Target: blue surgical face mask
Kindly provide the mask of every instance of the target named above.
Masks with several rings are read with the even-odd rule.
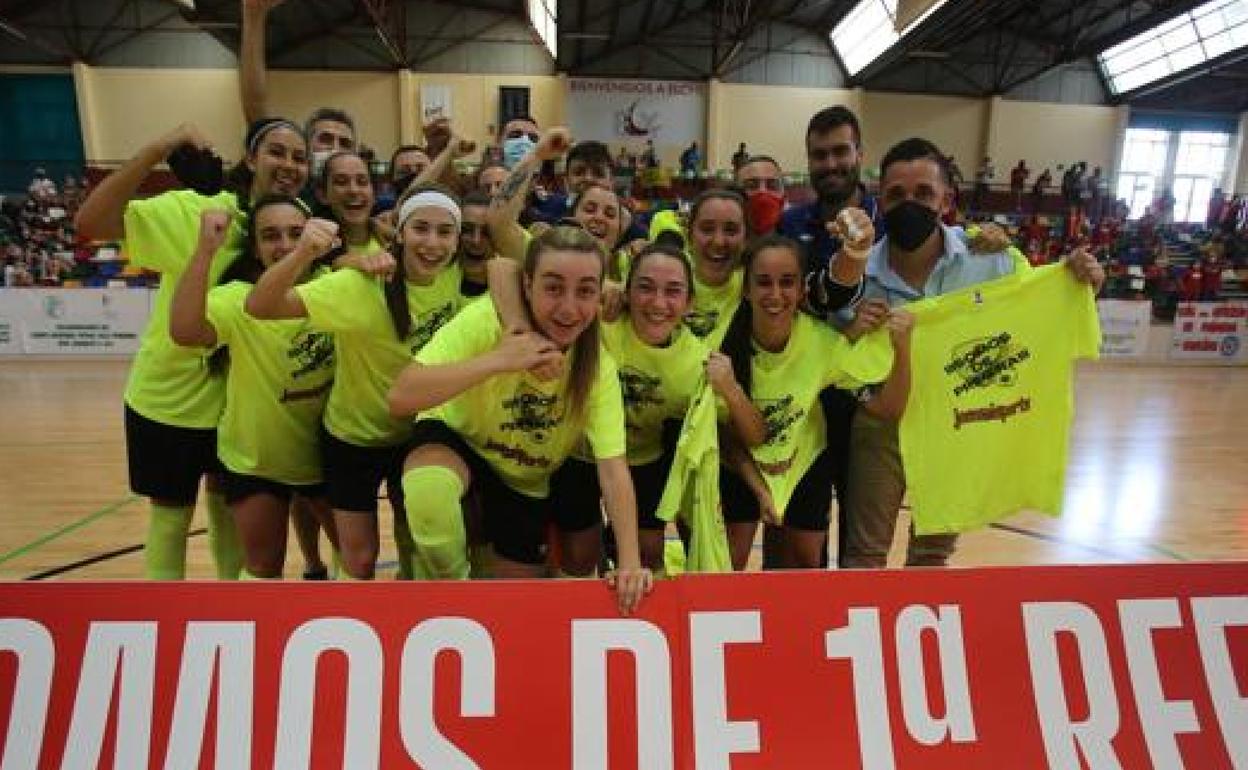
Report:
[[[503,145],[503,162],[505,167],[509,170],[514,168],[536,145],[531,139],[526,136],[521,136],[504,140]]]

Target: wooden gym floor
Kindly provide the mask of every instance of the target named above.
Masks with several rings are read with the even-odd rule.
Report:
[[[1077,380],[1077,413],[1070,449],[1065,512],[1060,519],[1025,512],[998,526],[966,535],[955,558],[956,565],[1024,565],[1248,559],[1248,368],[1127,366],[1097,363],[1083,365]],[[0,435],[0,579],[21,579],[49,572],[57,579],[141,578],[147,505],[128,491],[122,425],[122,394],[128,363],[123,361],[63,362],[0,361],[0,407],[4,427]],[[204,534],[193,536],[188,549],[188,577],[207,578],[213,575]],[[297,575],[303,567],[292,539],[286,574]],[[393,563],[393,548],[387,536],[381,559]],[[203,511],[198,512],[192,530],[203,527]]]

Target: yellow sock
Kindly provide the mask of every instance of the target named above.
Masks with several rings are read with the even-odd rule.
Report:
[[[222,493],[209,491],[206,497],[206,505],[208,516],[208,531],[210,548],[219,580],[237,580],[243,565],[242,550],[234,519]]]
[[[159,505],[152,502],[144,551],[145,575],[150,580],[182,580],[185,576],[186,548],[188,534],[193,514],[193,507],[176,507]]]
[[[415,548],[413,562],[414,579],[467,579],[470,570],[468,558],[466,536],[460,499],[464,490],[459,476],[452,470],[438,466],[426,466],[410,469],[403,476],[403,487],[407,517]]]

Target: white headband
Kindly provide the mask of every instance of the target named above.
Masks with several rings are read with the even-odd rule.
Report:
[[[452,216],[457,232],[462,225],[462,215],[459,205],[451,198],[445,194],[434,190],[427,190],[412,196],[405,201],[401,208],[397,224],[400,229],[416,208],[431,207],[441,209],[447,212]]]

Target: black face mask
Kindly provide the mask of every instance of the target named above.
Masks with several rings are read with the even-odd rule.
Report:
[[[937,226],[937,211],[916,202],[907,200],[895,206],[884,214],[885,229],[890,240],[905,251],[913,251],[923,244]]]
[[[211,196],[220,192],[224,184],[224,174],[223,161],[212,150],[197,148],[189,143],[178,146],[168,157],[167,162],[171,171],[182,185],[202,195]]]
[[[417,177],[417,174],[406,174],[399,177],[394,180],[394,192],[396,199],[401,196],[414,181]]]

